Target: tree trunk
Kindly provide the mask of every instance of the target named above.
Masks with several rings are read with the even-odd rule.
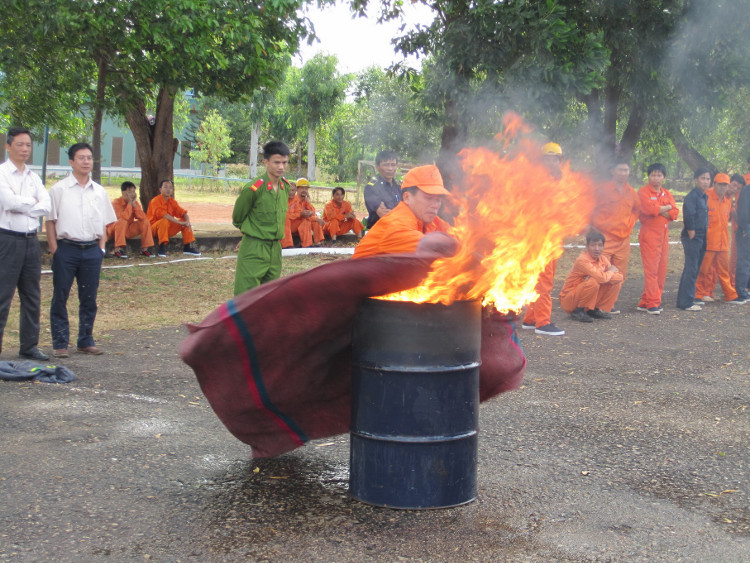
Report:
[[[679,156],[688,166],[693,172],[700,167],[707,167],[712,171],[712,175],[718,174],[718,169],[709,161],[690,145],[689,141],[682,132],[678,125],[670,131],[669,137],[673,144]]]
[[[302,172],[302,147],[300,142],[298,142],[297,145],[297,177],[300,177]]]
[[[144,101],[139,101],[136,107],[130,110],[126,115],[126,119],[135,139],[136,147],[140,160],[141,171],[140,200],[145,211],[149,202],[158,194],[159,185],[162,180],[168,180],[173,181],[174,170],[173,163],[178,144],[173,135],[174,91],[166,87],[161,88],[157,97],[157,106],[154,125],[149,123]]]
[[[455,183],[461,184],[461,170],[457,160],[457,153],[464,147],[467,137],[467,129],[466,124],[461,122],[455,100],[448,100],[445,104],[445,116],[446,120],[443,126],[441,137],[441,145],[437,161],[437,165],[441,172],[446,189],[450,191]]]
[[[315,128],[311,126],[308,130],[308,158],[307,169],[308,180],[311,182],[315,180],[315,165],[316,167],[315,158]]]
[[[604,92],[605,99],[604,104],[603,129],[603,135],[602,139],[605,151],[610,155],[614,155],[617,151],[617,140],[616,129],[619,103],[621,92],[619,88],[607,83]]]
[[[101,183],[101,132],[103,117],[103,109],[106,87],[106,58],[101,55],[96,55],[95,58],[97,65],[97,77],[96,100],[94,106],[93,133],[92,136],[93,161],[92,178],[96,183]]]
[[[252,179],[258,175],[258,148],[260,128],[260,123],[258,122],[252,124],[250,145],[248,153],[249,171],[249,178]]]
[[[648,112],[646,105],[643,101],[639,99],[634,102],[631,108],[629,119],[626,127],[621,139],[618,154],[625,158],[632,159],[636,146],[646,122]]]

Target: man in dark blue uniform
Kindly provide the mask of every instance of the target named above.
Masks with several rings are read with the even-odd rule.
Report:
[[[701,311],[702,302],[695,302],[695,287],[697,278],[706,250],[706,238],[708,227],[708,197],[706,193],[712,182],[712,174],[708,168],[698,168],[694,173],[695,187],[688,193],[683,202],[683,219],[684,227],[681,234],[681,240],[685,254],[684,266],[679,285],[677,299],[677,308],[689,311]]]
[[[400,184],[394,178],[397,170],[398,158],[394,151],[383,150],[376,155],[375,166],[378,173],[365,187],[364,194],[366,207],[369,214],[367,221],[367,229],[372,228],[379,219],[394,209],[401,199],[401,193]]]

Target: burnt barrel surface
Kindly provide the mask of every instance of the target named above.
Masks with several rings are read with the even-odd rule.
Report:
[[[479,375],[481,332],[481,304],[477,301],[459,301],[448,306],[367,299],[359,310],[353,333],[353,378],[350,465],[350,495],[369,504],[398,508],[442,508],[468,503],[476,498],[477,436],[479,397]]]

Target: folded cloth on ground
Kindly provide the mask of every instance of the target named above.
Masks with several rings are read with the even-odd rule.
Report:
[[[68,383],[75,380],[77,377],[74,372],[63,366],[52,365],[48,364],[40,364],[33,361],[0,361],[0,379],[10,381],[23,381],[32,380],[49,383]]]

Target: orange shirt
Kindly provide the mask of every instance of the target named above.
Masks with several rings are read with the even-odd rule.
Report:
[[[679,212],[677,208],[676,203],[671,193],[663,188],[657,193],[649,184],[642,186],[638,192],[640,203],[639,215],[641,223],[641,229],[657,230],[662,231],[668,227],[668,223],[677,219]],[[668,212],[669,220],[660,214],[660,208],[665,205],[671,205],[672,209]]]
[[[390,212],[379,220],[361,241],[355,249],[353,258],[361,258],[380,254],[409,253],[415,252],[420,240],[425,234],[438,231],[443,232],[449,232],[451,226],[437,216],[432,223],[426,224],[418,220],[409,207],[402,201]]]
[[[587,250],[584,250],[575,261],[572,269],[565,281],[560,293],[561,298],[573,292],[576,287],[591,277],[600,284],[607,283],[611,281],[622,281],[623,277],[621,272],[607,271],[611,264],[609,260],[602,254],[598,260],[594,260]]]
[[[157,221],[161,219],[167,214],[181,220],[187,211],[178,204],[174,198],[167,200],[161,195],[157,195],[149,203],[147,215],[149,221],[152,225]]]
[[[302,210],[308,210],[313,212],[313,216],[307,218],[309,219],[313,219],[315,215],[315,208],[310,201],[300,199],[299,195],[295,195],[289,202],[288,205],[287,218],[290,220],[300,219]]]
[[[629,185],[625,183],[621,194],[614,182],[610,181],[600,186],[596,193],[596,204],[590,221],[593,226],[604,234],[607,241],[612,240],[621,241],[628,238],[638,217],[640,203],[638,193]]]
[[[348,214],[352,212],[352,206],[347,200],[343,200],[340,208],[333,199],[324,206],[323,218],[326,223],[332,220],[337,220],[341,222],[345,221]]]
[[[123,196],[112,201],[112,205],[118,220],[125,220],[131,223],[135,222],[137,220],[144,221],[148,220],[140,205],[137,201],[132,205],[127,202]]]
[[[729,251],[729,233],[728,229],[730,217],[732,209],[732,198],[726,196],[720,200],[714,188],[709,188],[706,192],[708,198],[709,220],[706,243],[707,245],[706,249],[710,251]]]

